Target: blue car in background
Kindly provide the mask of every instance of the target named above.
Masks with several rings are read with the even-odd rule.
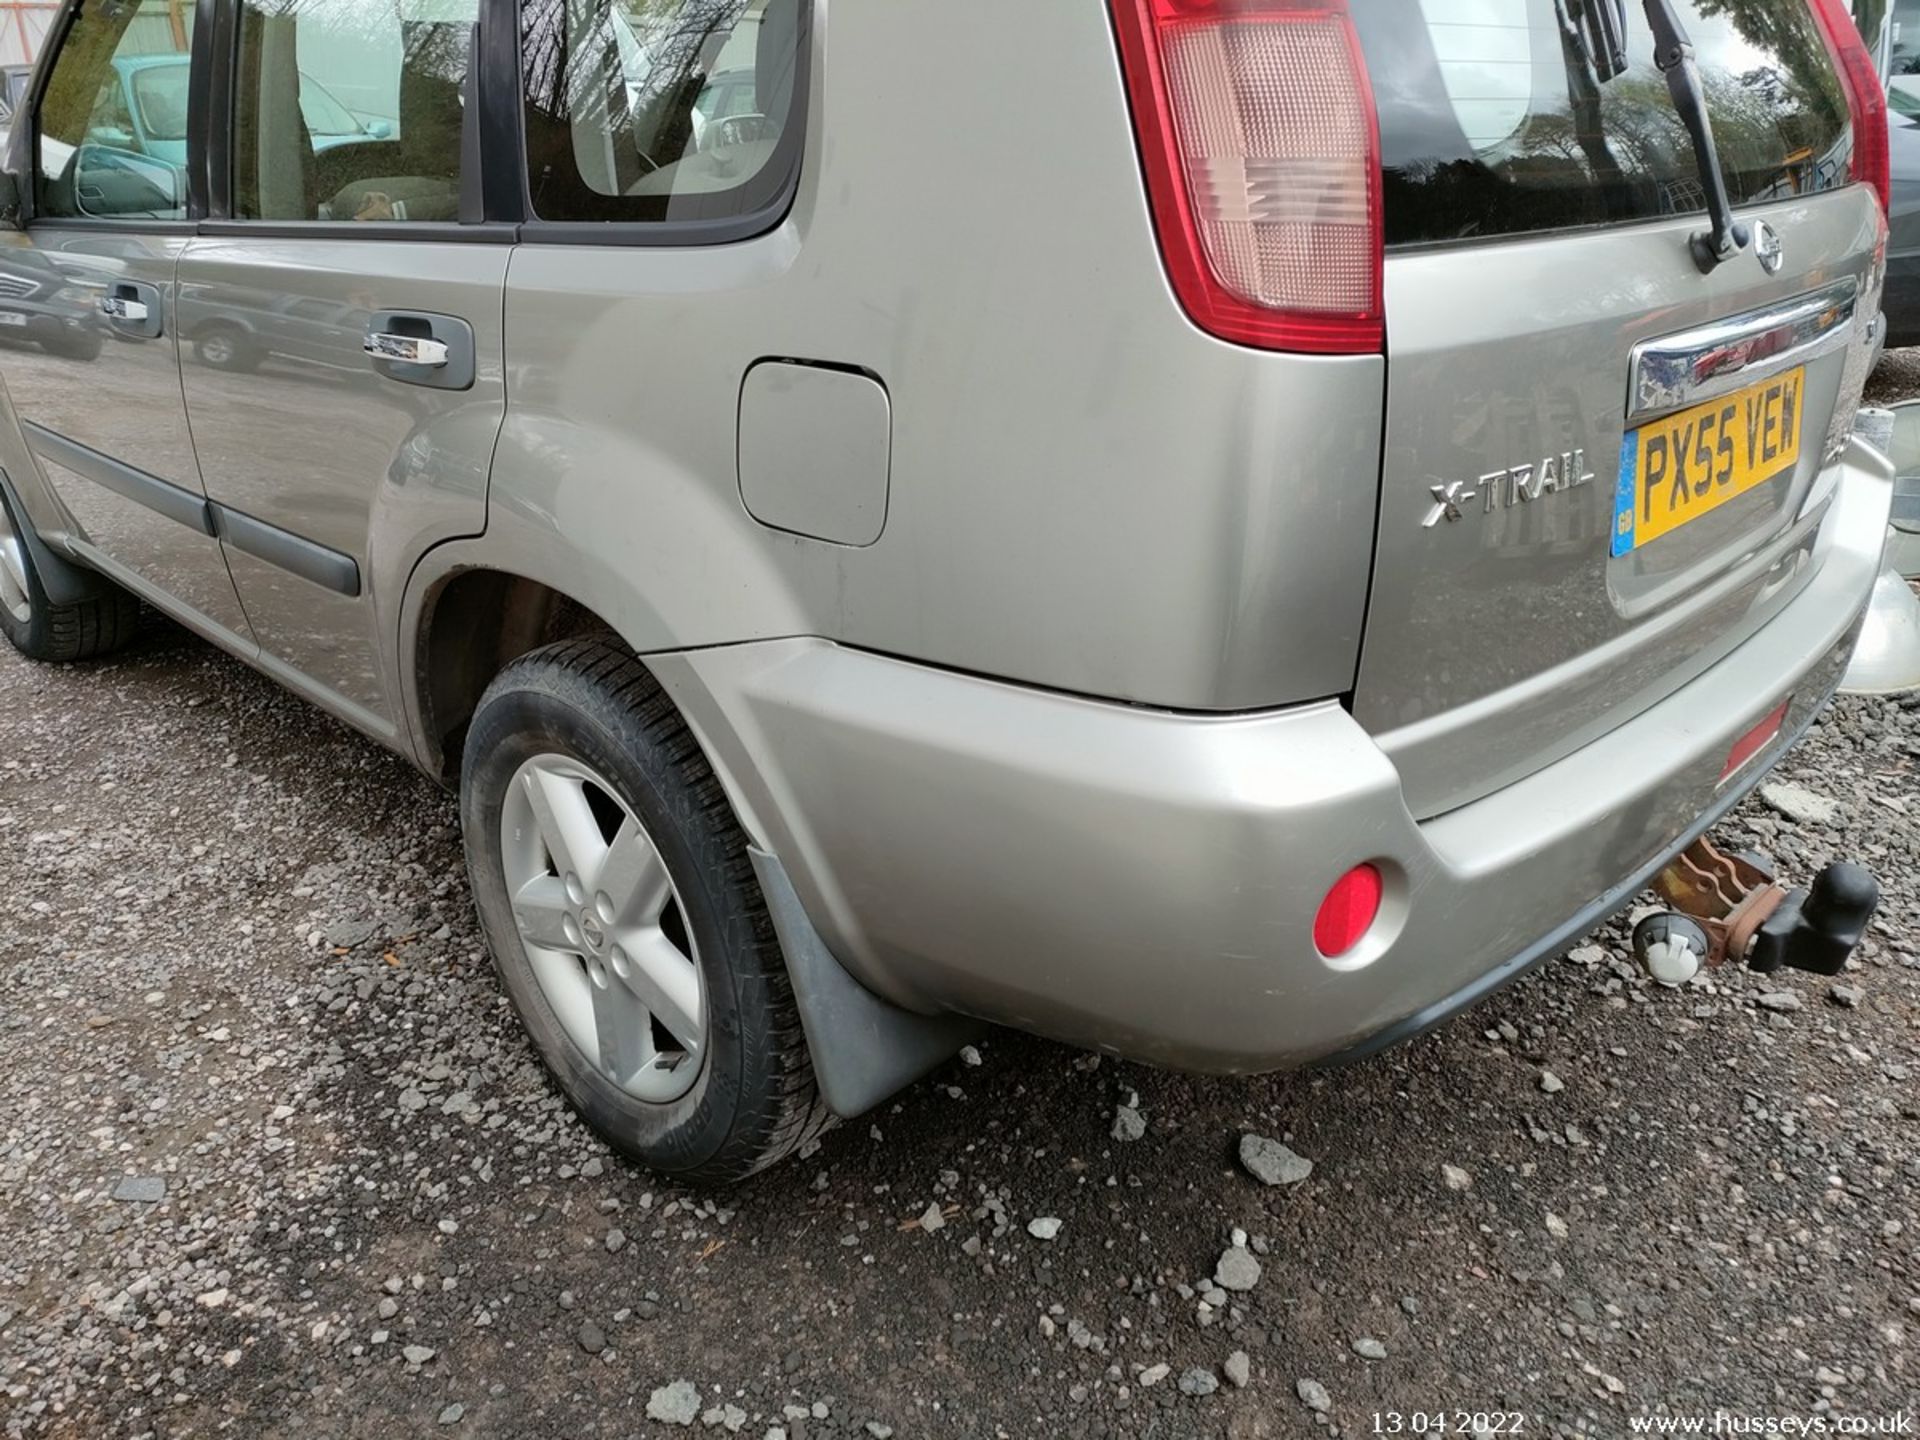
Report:
[[[183,169],[186,161],[189,57],[181,53],[117,57],[111,62],[122,86],[116,123],[94,127],[88,138],[95,144],[123,148]],[[302,73],[299,100],[301,112],[316,152],[343,144],[391,138],[394,130],[390,120],[357,116],[318,81]]]
[[[177,52],[115,57],[110,64],[118,86],[99,104],[73,167],[78,209],[122,219],[146,214],[158,216],[176,210],[185,198],[189,56]],[[392,120],[359,115],[348,108],[322,84],[302,72],[299,100],[301,113],[316,153],[347,144],[394,140]]]

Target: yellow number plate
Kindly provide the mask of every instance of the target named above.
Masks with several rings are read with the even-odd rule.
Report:
[[[1790,470],[1799,458],[1804,367],[1798,367],[1755,385],[1627,432],[1623,438],[1611,554],[1620,557]]]

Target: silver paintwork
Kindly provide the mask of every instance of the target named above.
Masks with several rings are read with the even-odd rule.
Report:
[[[1349,713],[1331,703],[1229,717],[1181,715],[1038,691],[801,638],[655,658],[653,667],[697,731],[759,844],[782,857],[801,899],[835,955],[869,987],[912,1010],[951,1009],[1159,1063],[1222,1071],[1259,1070],[1321,1057],[1427,1007],[1545,935],[1665,848],[1721,796],[1723,763],[1735,739],[1788,694],[1790,734],[1823,705],[1843,669],[1880,558],[1891,486],[1884,458],[1860,444],[1846,454],[1810,577],[1765,629],[1701,675],[1568,756],[1493,794],[1427,821],[1410,815],[1395,767]],[[1354,862],[1372,859],[1388,878],[1382,922],[1353,954],[1329,962],[1312,949],[1310,920],[1326,888]],[[1735,778],[1750,783],[1778,756],[1773,752]]]
[[[0,359],[12,410],[0,432],[0,458],[39,534],[91,564],[106,562],[138,578],[137,589],[148,598],[166,596],[168,611],[246,656],[253,653],[252,633],[237,597],[218,541],[93,483],[50,459],[33,456],[14,420],[31,422],[196,495],[205,494],[183,403],[179,363],[173,339],[174,266],[187,237],[177,234],[100,233],[76,224],[45,225],[3,239],[29,252],[23,262],[77,276],[153,285],[162,332],[155,337],[107,335],[107,322],[91,303],[98,347],[90,356],[10,348]],[[52,495],[35,482],[43,472]]]
[[[756,844],[779,859],[834,955],[875,991],[925,1012],[948,1007],[1172,1063],[1250,1069],[1324,1053],[1428,1005],[1564,923],[1713,805],[1725,745],[1790,689],[1802,720],[1833,684],[1878,567],[1889,485],[1864,446],[1821,471],[1849,422],[1870,347],[1810,354],[1799,469],[1631,556],[1607,560],[1608,484],[1520,496],[1514,468],[1577,452],[1577,473],[1607,477],[1625,426],[1632,348],[1851,282],[1857,340],[1880,307],[1874,202],[1859,187],[1756,208],[1785,245],[1780,273],[1734,264],[1701,278],[1685,254],[1692,219],[1395,254],[1387,262],[1388,357],[1289,357],[1216,342],[1187,321],[1166,285],[1104,6],[819,0],[805,164],[790,214],[761,237],[717,246],[513,245],[33,227],[10,244],[86,255],[107,275],[156,287],[162,340],[111,339],[94,362],[4,351],[0,459],[37,533],[439,775],[445,728],[423,686],[425,621],[453,578],[480,568],[547,585],[647,658],[695,726]],[[339,595],[138,507],[30,453],[15,419],[31,420],[353,560],[361,593]],[[795,449],[804,485],[781,493],[782,422],[741,410],[745,379],[769,359],[866,379],[886,400],[885,485],[875,397],[863,389],[861,444],[841,455],[824,429]],[[473,326],[474,384],[462,391],[396,381],[363,352],[370,315],[390,312],[458,317]],[[1363,857],[1390,875],[1383,927],[1337,965],[1310,955],[1306,928],[1328,882]],[[1009,93],[1061,106],[1072,144],[1041,148]],[[1452,484],[1463,523],[1420,524]],[[483,662],[499,636],[458,637]],[[1477,477],[1501,475],[1495,509]]]
[[[891,449],[891,410],[885,387],[868,375],[770,360],[751,367],[741,387],[738,442],[739,488],[744,507],[762,524],[817,540],[852,546],[872,545],[881,537],[886,521]]]
[[[208,497],[354,559],[363,578],[359,596],[336,595],[229,545],[225,557],[262,651],[307,676],[358,726],[392,743],[404,732],[395,679],[395,611],[414,564],[437,541],[486,529],[487,463],[505,411],[504,338],[500,308],[509,253],[506,246],[452,242],[388,244],[315,239],[200,236],[179,256],[177,331],[186,409]],[[467,390],[436,390],[403,383],[380,373],[363,349],[370,315],[382,310],[461,315],[474,327],[477,379]],[[254,364],[229,369],[199,345],[209,335],[240,338]]]
[[[574,595],[645,652],[803,633],[1025,682],[1173,707],[1221,710],[1321,699],[1350,687],[1366,601],[1387,363],[1380,357],[1317,359],[1257,353],[1203,336],[1172,301],[1151,227],[1109,20],[1100,4],[835,4],[820,18],[807,156],[792,214],[772,233],[735,245],[679,250],[520,244],[506,292],[510,407],[493,463],[485,540],[432,552],[412,583],[433,586],[465,564],[501,564]],[[743,508],[734,476],[741,377],[769,356],[858,367],[884,383],[891,401],[891,469],[884,538],[864,548],[799,539],[758,524]],[[1009,122],[1004,95],[1056,95],[1071,111],[1072,153],[1035,153],[1029,127]],[[939,65],[901,67],[903,54],[940,55]],[[901,132],[902,107],[927,120]]]
[[[1703,278],[1683,253],[1692,219],[1389,256],[1385,267],[1389,365],[1378,544],[1353,712],[1399,770],[1413,814],[1431,817],[1490,794],[1574,752],[1701,674],[1765,627],[1815,573],[1809,559],[1820,513],[1803,509],[1834,435],[1847,436],[1864,375],[1866,318],[1877,312],[1880,277],[1871,260],[1881,226],[1872,194],[1859,187],[1759,209],[1786,241],[1787,265],[1772,277],[1755,265],[1725,265]],[[1801,456],[1796,468],[1626,555],[1610,559],[1608,541],[1635,348],[1850,281],[1857,285],[1853,321],[1807,352]],[[1435,503],[1430,487],[1581,444],[1605,482],[1493,513],[1474,523],[1420,525]],[[1709,383],[1736,386],[1760,373],[1759,366]]]
[[[708,1010],[701,968],[690,937],[684,949],[662,925],[681,902],[665,864],[645,829],[604,777],[570,757],[547,753],[527,759],[510,782],[501,813],[502,854],[518,932],[541,992],[569,1037],[598,1072],[638,1099],[662,1104],[684,1095],[697,1079],[707,1044]],[[618,811],[620,823],[609,841],[588,802],[589,789]]]

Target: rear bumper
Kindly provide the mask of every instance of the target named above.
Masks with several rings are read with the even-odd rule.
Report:
[[[1785,734],[1798,735],[1827,700],[1844,667],[1881,558],[1892,486],[1885,463],[1858,444],[1847,454],[1818,545],[1818,573],[1757,635],[1686,686],[1577,752],[1489,796],[1424,822],[1411,818],[1393,765],[1337,703],[1223,718],[1144,710],[1023,688],[799,639],[656,658],[656,669],[702,737],[759,843],[785,860],[808,914],[840,962],[871,988],[912,1010],[954,1010],[1172,1067],[1239,1073],[1368,1052],[1446,1017],[1566,944],[1630,900],[1649,874],[1749,789],[1786,746],[1777,743],[1724,782],[1720,772],[1733,741],[1790,694]],[[1328,885],[1356,862],[1375,862],[1388,877],[1381,922],[1352,955],[1328,962],[1311,946],[1311,919]]]

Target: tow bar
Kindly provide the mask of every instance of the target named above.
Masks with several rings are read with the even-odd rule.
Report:
[[[1878,882],[1862,865],[1835,861],[1818,872],[1810,886],[1790,889],[1778,881],[1768,860],[1751,853],[1727,855],[1702,836],[1670,861],[1651,886],[1672,909],[1647,916],[1636,925],[1632,938],[1635,954],[1659,983],[1682,986],[1703,968],[1733,962],[1764,973],[1790,967],[1825,975],[1837,974],[1860,942],[1880,900]]]

